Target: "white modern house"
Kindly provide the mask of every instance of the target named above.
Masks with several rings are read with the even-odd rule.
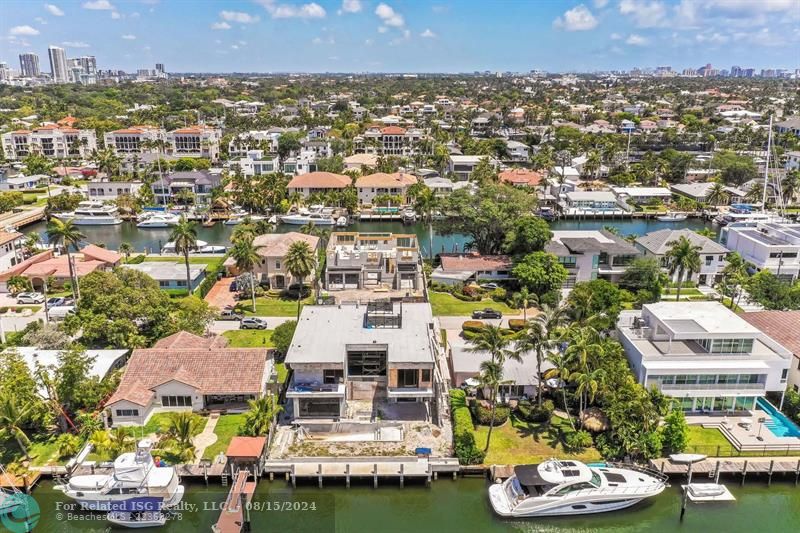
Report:
[[[622,214],[628,212],[619,203],[614,193],[610,191],[575,191],[565,193],[565,198],[561,205],[564,212],[574,214]]]
[[[484,156],[462,155],[450,155],[449,160],[448,171],[454,173],[459,181],[467,181],[471,179],[472,173],[482,160],[487,159],[491,165],[497,168],[499,163],[494,159]]]
[[[552,232],[553,236],[551,240],[545,247],[545,251],[557,255],[559,262],[568,270],[568,277],[563,286],[564,289],[572,288],[577,282],[590,281],[598,278],[616,282],[626,270],[628,266],[633,260],[641,255],[640,251],[624,239],[605,230],[561,230]]]
[[[115,200],[122,195],[137,195],[139,191],[144,185],[142,182],[134,181],[92,181],[86,184],[87,195],[90,200],[109,201]]]
[[[667,203],[672,197],[672,192],[668,189],[664,187],[611,187],[612,191],[620,202],[629,205],[635,204],[642,205],[649,204],[656,200],[661,203]]]
[[[692,273],[690,280],[698,284],[711,286],[720,280],[722,271],[725,267],[727,255],[730,251],[724,246],[689,229],[663,229],[637,237],[634,245],[642,251],[645,257],[653,257],[659,260],[666,267],[666,255],[674,242],[678,241],[682,237],[686,237],[694,246],[700,246],[700,270]]]
[[[743,259],[752,264],[759,270],[768,270],[785,280],[794,281],[800,276],[800,224],[790,224],[769,222],[753,224],[743,223],[735,223],[726,227],[726,245],[729,249],[740,253]]]
[[[435,361],[438,345],[435,327],[430,305],[426,303],[406,303],[383,301],[365,305],[343,304],[336,306],[307,306],[303,308],[285,363],[292,369],[293,375],[286,393],[288,404],[286,410],[296,421],[343,419],[354,419],[364,409],[372,412],[374,404],[382,402],[407,402],[424,403],[425,413],[430,413],[439,379],[436,374]]]
[[[678,302],[661,302],[644,305],[641,311],[626,311],[621,314],[617,327],[618,337],[624,348],[633,372],[639,382],[649,387],[654,386],[667,395],[679,400],[682,409],[688,412],[729,412],[755,409],[758,398],[763,398],[767,392],[783,393],[787,385],[789,369],[793,357],[790,351],[720,303],[705,301],[688,303]]]

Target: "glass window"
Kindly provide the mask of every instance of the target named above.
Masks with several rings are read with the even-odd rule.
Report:
[[[699,383],[704,384],[711,384],[716,383],[716,375],[700,375],[699,378]]]
[[[429,369],[422,369],[421,372],[421,381],[424,382],[430,382],[431,380],[431,370]]]
[[[418,378],[419,374],[418,369],[398,369],[398,378],[397,385],[398,387],[415,388],[418,386],[419,382]]]
[[[343,370],[339,369],[325,369],[323,372],[323,384],[337,384],[341,382],[343,378]]]

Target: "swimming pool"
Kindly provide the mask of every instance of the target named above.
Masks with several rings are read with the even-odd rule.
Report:
[[[769,414],[771,419],[764,424],[776,437],[796,437],[800,438],[800,428],[789,419],[774,406],[763,398],[758,398],[757,403],[758,408]]]

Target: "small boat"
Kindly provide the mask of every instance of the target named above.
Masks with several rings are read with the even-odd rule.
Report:
[[[312,222],[318,226],[332,226],[336,224],[336,222],[332,216],[327,216],[320,213],[310,213],[305,215],[301,214],[287,215],[281,217],[280,219],[282,223],[293,225],[304,225]]]
[[[413,209],[407,208],[402,213],[402,223],[413,224],[417,219],[417,213]]]
[[[691,483],[687,485],[682,485],[682,489],[686,492],[688,499],[693,502],[732,501],[736,499],[725,485],[714,483]]]
[[[685,464],[689,464],[701,461],[706,459],[707,455],[697,454],[690,454],[683,453],[679,454],[673,454],[669,456],[670,461],[674,463]]]
[[[214,245],[207,245],[199,248],[198,253],[208,254],[221,253],[225,253],[228,249],[224,246]]]
[[[167,213],[155,213],[153,214],[149,214],[140,218],[137,224],[137,228],[165,228],[177,225],[181,219],[178,215]]]
[[[665,215],[661,215],[656,217],[657,220],[663,222],[678,222],[685,221],[689,216],[685,214],[675,213],[669,213]]]
[[[166,254],[176,254],[176,249],[175,242],[169,241],[161,248],[161,253]],[[189,251],[194,252],[201,251],[203,248],[208,246],[208,242],[201,240],[197,240],[194,248]]]
[[[659,495],[666,487],[667,477],[660,472],[635,465],[606,463],[587,465],[578,461],[552,459],[539,464],[519,465],[514,468],[514,474],[504,482],[492,485],[489,489],[490,504],[498,515],[508,517],[529,517],[589,514],[619,510],[632,506],[644,499]]]
[[[348,225],[348,221],[347,217],[341,216],[336,219],[336,226],[339,227],[345,227]]]

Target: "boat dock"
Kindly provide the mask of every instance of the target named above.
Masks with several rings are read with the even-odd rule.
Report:
[[[248,481],[250,473],[247,469],[238,471],[234,482],[223,506],[218,521],[212,527],[213,533],[238,533],[249,530],[249,506],[256,488],[256,481]]]
[[[449,474],[456,476],[460,468],[456,458],[387,457],[355,458],[321,457],[323,458],[296,458],[284,461],[278,460],[267,460],[262,471],[273,480],[276,474],[281,474],[296,487],[297,478],[317,479],[319,487],[323,488],[323,479],[344,479],[346,487],[350,486],[351,478],[372,479],[374,488],[378,488],[378,479],[393,479],[403,486],[406,479],[423,479],[428,486],[432,480],[438,479],[439,474]]]
[[[710,478],[718,479],[721,474],[738,474],[742,476],[741,482],[743,484],[748,474],[766,474],[770,483],[774,474],[793,475],[796,486],[800,480],[800,457],[778,457],[774,458],[760,457],[712,458],[714,457],[691,463],[691,475],[705,475]],[[690,469],[688,463],[676,463],[667,458],[651,459],[649,463],[651,467],[669,476],[689,475]]]

